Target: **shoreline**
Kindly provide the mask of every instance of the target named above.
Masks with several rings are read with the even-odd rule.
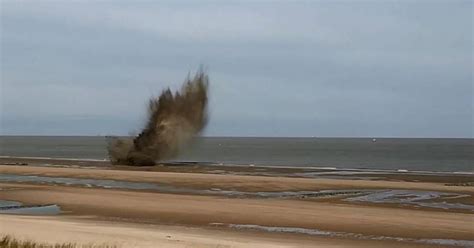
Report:
[[[369,168],[360,167],[360,168],[339,167],[327,166],[308,166],[296,165],[292,166],[278,165],[256,164],[249,163],[247,164],[243,164],[197,161],[167,161],[156,164],[156,166],[166,166],[170,167],[175,166],[201,166],[220,167],[224,166],[227,168],[246,168],[250,167],[270,169],[279,169],[310,170],[344,171],[348,171],[387,174],[404,174],[427,175],[474,175],[474,170],[470,171],[435,171],[411,170],[403,168],[393,169]],[[97,163],[103,166],[110,166],[110,160],[106,158],[102,159],[80,158],[46,157],[11,156],[4,155],[0,155],[0,164],[11,163],[26,163],[23,161],[28,161],[34,164],[49,164],[46,162],[52,162],[59,163],[64,162],[84,164],[85,163]],[[131,166],[129,167],[144,168],[151,166]]]

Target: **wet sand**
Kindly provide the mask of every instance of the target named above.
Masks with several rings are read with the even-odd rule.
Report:
[[[321,178],[316,179],[285,177],[226,175],[217,174],[199,173],[160,172],[150,171],[135,171],[97,168],[61,168],[37,166],[0,166],[0,173],[5,174],[20,174],[62,177],[88,178],[120,180],[136,182],[145,182],[166,184],[176,186],[200,189],[216,188],[225,189],[235,189],[249,191],[272,191],[295,190],[347,189],[381,189],[390,188],[397,189],[436,190],[450,192],[459,192],[474,193],[474,187],[454,186],[447,186],[446,183],[432,182],[408,182],[404,181],[364,180],[329,179]],[[456,177],[452,177],[448,182],[458,182]]]
[[[160,230],[173,230],[185,240],[182,246],[172,246],[163,241],[164,247],[202,247],[192,243],[186,230],[191,227],[199,230],[201,237],[216,242],[229,237],[233,243],[213,243],[207,247],[215,247],[219,245],[233,247],[250,247],[247,242],[260,245],[254,247],[265,247],[263,242],[269,242],[267,247],[277,247],[276,243],[284,247],[422,247],[427,245],[389,240],[377,241],[347,237],[316,237],[308,235],[286,234],[275,234],[253,231],[237,231],[224,227],[228,224],[239,224],[272,227],[287,227],[357,234],[374,237],[396,237],[418,239],[474,240],[474,214],[470,212],[463,213],[446,210],[430,210],[426,208],[415,209],[398,206],[379,204],[379,205],[340,201],[333,199],[314,201],[296,199],[274,198],[267,199],[233,198],[222,196],[165,193],[153,191],[76,187],[60,185],[41,185],[29,183],[0,183],[0,199],[18,201],[28,204],[58,204],[64,213],[54,217],[44,218],[0,216],[2,223],[20,221],[35,223],[36,228],[46,225],[57,226],[80,222],[79,226],[94,223],[105,223],[103,229],[108,230],[113,226],[141,230],[151,224],[160,226]],[[411,189],[460,193],[474,195],[474,187],[446,186],[445,182],[456,182],[457,178],[443,182],[419,182],[297,178],[229,175],[219,175],[215,174],[137,171],[99,168],[64,168],[21,166],[0,166],[0,174],[36,175],[62,177],[108,179],[141,182],[146,182],[199,189],[208,189],[213,188],[248,191],[273,191],[339,189]],[[1,232],[34,233],[35,229],[14,228],[3,224]],[[114,235],[119,235],[122,231],[118,228]],[[74,234],[74,229],[64,228],[70,232]],[[141,231],[137,231],[137,241]],[[217,226],[212,223],[224,223]],[[32,235],[34,239],[42,237]],[[95,239],[93,235],[88,238]]]
[[[53,159],[40,158],[0,157],[0,164],[17,165],[22,165],[72,168],[95,168],[125,171],[175,172],[182,173],[203,173],[208,174],[241,175],[304,178],[353,179],[362,179],[380,181],[429,182],[451,184],[455,184],[474,183],[473,174],[433,172],[410,172],[359,170],[329,168],[293,167],[278,167],[239,165],[232,165],[228,164],[224,165],[195,162],[185,162],[165,163],[158,166],[144,166],[140,167],[112,165],[107,161],[95,160],[91,161],[83,160],[75,160],[57,158]]]

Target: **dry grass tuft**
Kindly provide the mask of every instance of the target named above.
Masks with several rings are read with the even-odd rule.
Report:
[[[106,245],[79,245],[71,243],[57,244],[47,244],[39,243],[31,241],[18,240],[10,236],[7,235],[0,238],[0,248],[116,248],[116,246]]]

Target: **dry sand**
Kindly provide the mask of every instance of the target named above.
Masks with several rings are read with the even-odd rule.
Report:
[[[395,242],[336,239],[330,238],[302,237],[298,235],[276,234],[267,234],[221,230],[175,226],[149,225],[111,222],[65,217],[43,217],[0,215],[0,233],[12,235],[20,239],[29,240],[34,240],[51,243],[73,242],[79,244],[106,244],[124,248],[154,248],[158,247],[171,248],[188,248],[192,247],[207,248],[275,248],[310,247],[331,248],[354,247],[385,247],[390,248],[401,247],[411,248],[420,247],[429,247],[425,245]]]

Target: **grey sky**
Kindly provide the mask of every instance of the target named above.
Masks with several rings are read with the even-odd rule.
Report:
[[[164,87],[178,88],[188,72],[203,64],[208,66],[211,79],[210,122],[205,135],[232,136],[370,136],[401,137],[473,137],[474,118],[473,61],[473,1],[279,1],[247,1],[235,2],[211,1],[73,1],[9,1],[1,0],[1,134],[82,135],[123,134],[140,129],[144,117],[147,98],[159,94]]]

